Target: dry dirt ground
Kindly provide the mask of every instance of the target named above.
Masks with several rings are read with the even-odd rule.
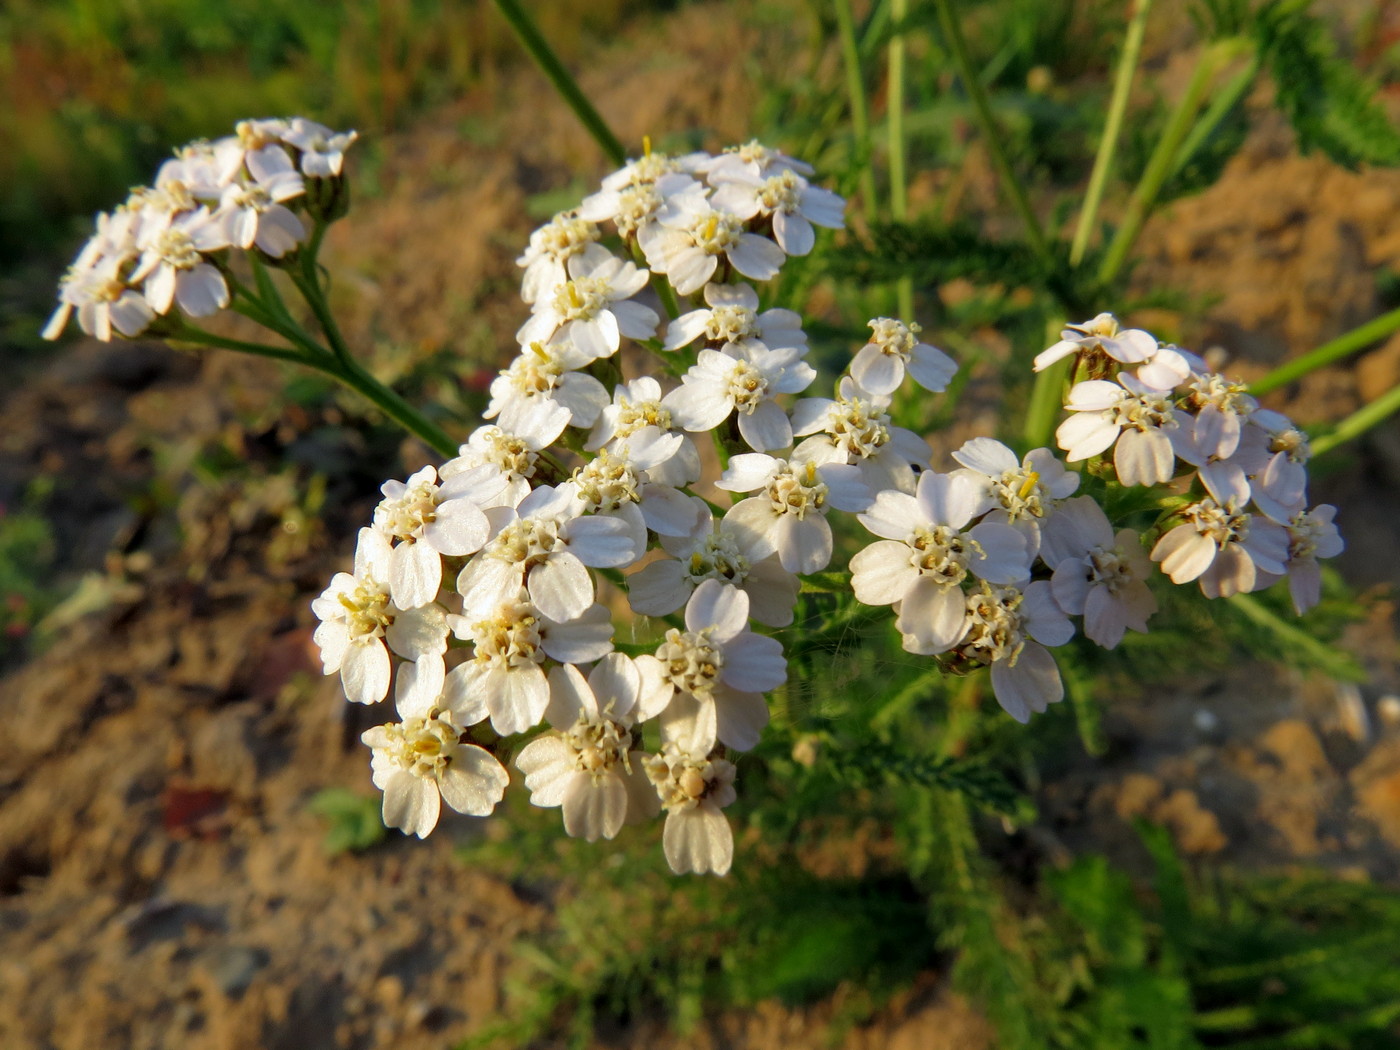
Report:
[[[162,348],[80,344],[4,394],[0,498],[10,499],[38,473],[59,479],[61,569],[87,572],[83,607],[44,650],[0,682],[0,995],[0,1047],[48,1049],[447,1048],[497,1013],[514,944],[550,926],[550,902],[454,860],[453,847],[484,833],[479,821],[452,819],[425,843],[395,837],[364,855],[327,856],[307,799],[328,786],[368,790],[368,764],[335,682],[321,678],[310,645],[310,599],[349,558],[353,530],[372,507],[374,481],[394,472],[397,450],[364,448],[332,433],[337,410],[269,409],[285,378],[260,362],[183,355]],[[1044,789],[1042,804],[1052,843],[1124,853],[1129,819],[1143,814],[1172,826],[1183,851],[1250,865],[1318,864],[1392,880],[1400,848],[1400,728],[1381,717],[1383,695],[1398,691],[1393,611],[1381,604],[1351,639],[1374,674],[1358,693],[1256,667],[1187,682],[1141,683],[1140,693],[1109,705],[1109,756],[1080,762]],[[503,79],[382,148],[378,195],[362,202],[330,243],[341,306],[357,336],[413,355],[466,340],[507,347],[520,312],[507,290],[526,231],[525,196],[599,167],[595,151],[531,76]],[[1350,175],[1292,154],[1284,131],[1266,126],[1211,192],[1178,204],[1148,230],[1141,281],[1166,281],[1210,296],[1204,324],[1183,324],[1185,336],[1231,349],[1246,377],[1377,312],[1374,272],[1400,265],[1400,177],[1386,173]],[[717,143],[743,138],[750,87],[731,53],[781,45],[752,30],[716,26],[705,8],[688,7],[660,26],[677,67],[607,65],[588,84],[629,142],[655,129],[705,127]],[[1400,488],[1400,432],[1391,426],[1324,482],[1352,546],[1341,567],[1361,587],[1396,578],[1394,508]],[[930,973],[840,1045],[928,1050],[990,1046],[986,1022]],[[819,1046],[834,1005],[797,1010],[771,1006],[706,1022],[687,1047]],[[1400,337],[1348,368],[1310,381],[1291,404],[1303,419],[1335,415],[1400,379]],[[336,473],[321,527],[293,480],[311,468]],[[195,453],[217,442],[254,464],[224,479]],[[514,114],[498,139],[457,133],[489,110]],[[619,1046],[666,1046],[671,1040],[647,1023],[607,1039]]]

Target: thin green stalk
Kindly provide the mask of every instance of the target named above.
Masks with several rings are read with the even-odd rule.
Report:
[[[907,51],[904,25],[908,14],[908,0],[891,0],[891,16],[895,24],[895,32],[888,45],[888,83],[887,122],[890,188],[890,216],[895,223],[905,223],[908,217],[907,186],[907,143],[904,124],[905,108],[905,72]],[[914,312],[912,279],[907,274],[896,280],[897,313],[905,321],[912,321]]]
[[[625,150],[616,136],[591,103],[517,0],[495,0],[496,6],[518,37],[523,45],[608,158],[613,164],[622,165],[626,159]]]
[[[1198,59],[1186,89],[1172,113],[1141,177],[1130,198],[1125,215],[1112,240],[1100,266],[1098,278],[1101,285],[1109,285],[1117,278],[1147,219],[1150,215],[1182,144],[1189,132],[1211,82],[1223,60],[1240,44],[1236,41],[1221,41],[1206,47]]]
[[[1063,406],[1063,389],[1067,374],[1073,362],[1073,358],[1065,358],[1036,374],[1026,411],[1024,435],[1027,446],[1031,448],[1048,446],[1056,424],[1056,420]]]
[[[300,348],[310,360],[331,359],[331,354],[297,326],[288,327],[266,311],[245,300],[243,296],[236,296],[228,308],[281,336]]]
[[[1076,358],[1071,357],[1055,363],[1035,375],[1026,411],[1023,435],[1028,448],[1048,447],[1054,432],[1057,420],[1063,407],[1065,386]],[[1059,325],[1047,325],[1046,337],[1052,342],[1058,335]]]
[[[873,217],[877,206],[876,188],[873,169],[870,163],[870,127],[868,107],[855,32],[854,17],[849,0],[834,0],[834,4],[844,64],[852,130],[855,141],[856,162],[860,165],[859,189],[866,214]]]
[[[193,343],[211,347],[238,351],[268,358],[321,368],[320,362],[308,358],[306,354],[295,349],[223,337],[183,321],[177,329],[167,334],[166,338],[176,341]]]
[[[958,20],[949,0],[934,0],[943,34],[973,108],[987,148],[1006,192],[1026,228],[1027,238],[1036,254],[1047,264],[1054,265],[1055,258],[1022,184],[1018,179],[1002,144],[1002,134],[997,125],[986,94],[971,61]]]
[[[1210,104],[1183,143],[1172,163],[1168,179],[1176,177],[1209,136],[1239,102],[1254,81],[1261,67],[1261,61],[1256,51],[1245,66],[1219,91],[1215,93]]]
[[[1316,664],[1338,679],[1345,681],[1360,681],[1364,676],[1353,658],[1334,647],[1320,641],[1294,624],[1286,622],[1251,594],[1240,593],[1230,596],[1229,601],[1251,621],[1275,634],[1286,647],[1306,653]]]
[[[1118,144],[1120,131],[1143,42],[1151,0],[1135,0],[1118,65],[1106,123],[1100,140],[1083,207],[1079,215],[1070,253],[1070,264],[1077,267],[1081,263],[1093,230],[1104,188]]]
[[[395,392],[383,384],[354,360],[327,362],[330,367],[321,368],[368,400],[395,422],[443,456],[451,457],[457,454],[460,445]]]
[[[1312,439],[1311,446],[1314,455],[1320,455],[1356,438],[1400,411],[1400,386],[1396,386],[1386,393],[1339,422],[1331,431]]]
[[[1275,369],[1249,387],[1252,394],[1261,395],[1297,380],[1310,373],[1366,348],[1386,336],[1400,329],[1400,309],[1396,309],[1372,320]]]

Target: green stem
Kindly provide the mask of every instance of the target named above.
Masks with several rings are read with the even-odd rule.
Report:
[[[269,312],[248,301],[242,296],[238,296],[231,302],[230,309],[281,336],[300,348],[309,360],[330,359],[332,355],[298,326],[284,324]]]
[[[456,456],[460,445],[395,392],[383,384],[354,360],[328,362],[322,369],[368,400],[388,417],[443,456],[450,457]]]
[[[518,37],[523,45],[608,158],[613,164],[622,165],[626,159],[625,150],[618,139],[556,55],[524,9],[516,0],[495,0],[496,6]]]
[[[1290,383],[1310,373],[1346,357],[1367,347],[1400,328],[1400,309],[1396,309],[1372,320],[1275,369],[1249,387],[1252,394],[1261,395]]]
[[[1231,604],[1253,622],[1275,634],[1286,647],[1306,653],[1311,660],[1338,679],[1345,681],[1358,681],[1365,677],[1350,656],[1318,640],[1302,629],[1285,621],[1251,594],[1238,593],[1229,598]]]
[[[1122,222],[1118,228],[1101,263],[1098,275],[1100,284],[1107,286],[1116,279],[1157,201],[1158,196],[1172,169],[1172,165],[1190,129],[1216,71],[1228,52],[1240,46],[1237,41],[1222,41],[1207,46],[1200,55],[1186,89],[1172,113],[1141,177],[1131,196]]]
[[[234,339],[217,335],[183,321],[178,328],[167,335],[167,339],[204,345],[209,347],[233,350],[273,359],[308,365],[314,368],[321,368],[320,362],[309,360],[305,353],[294,349]]]
[[[1211,103],[1185,140],[1173,161],[1168,179],[1174,178],[1228,114],[1237,105],[1254,80],[1262,66],[1257,51],[1245,66],[1228,83],[1223,89],[1215,93]]]
[[[1104,130],[1100,140],[1083,207],[1079,215],[1070,253],[1070,264],[1077,267],[1081,263],[1092,233],[1103,191],[1118,143],[1121,126],[1142,46],[1151,0],[1135,0],[1116,74],[1114,87]]]
[[[893,223],[905,223],[908,217],[907,184],[907,142],[905,130],[906,29],[904,24],[908,15],[908,0],[891,0],[891,16],[896,30],[888,45],[888,79],[887,122],[890,188],[890,213]],[[914,310],[912,278],[905,274],[896,280],[896,296],[898,317],[912,322]]]
[[[1331,431],[1312,439],[1311,448],[1314,455],[1321,455],[1346,442],[1354,439],[1400,411],[1400,384],[1339,422]]]
[[[1003,146],[1003,136],[997,125],[984,89],[974,69],[962,35],[959,22],[949,0],[934,0],[943,34],[973,108],[988,150],[1007,194],[1026,228],[1027,238],[1036,254],[1048,265],[1054,265],[1055,259],[1023,186],[1017,177]]]
[[[850,0],[834,0],[834,4],[843,58],[852,129],[855,141],[855,162],[860,166],[859,188],[866,215],[873,218],[877,205],[876,188],[873,169],[870,163],[870,128],[868,108]]]
[[[1054,431],[1057,419],[1063,406],[1063,387],[1073,362],[1072,356],[1055,363],[1036,374],[1027,406],[1023,433],[1028,447],[1032,448],[1048,446]]]

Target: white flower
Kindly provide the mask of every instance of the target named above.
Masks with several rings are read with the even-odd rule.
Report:
[[[849,511],[864,511],[873,498],[857,467],[838,464],[794,464],[759,453],[749,453],[733,456],[716,487],[736,492],[762,490],[762,494],[739,502],[725,515],[732,528],[751,534],[754,551],[776,552],[784,570],[804,574],[820,571],[830,563],[833,546],[832,532],[825,517],[831,508]]]
[[[1182,584],[1199,579],[1202,592],[1209,598],[1227,597],[1236,593],[1249,592],[1285,573],[1285,563],[1289,553],[1289,537],[1283,527],[1261,515],[1252,515],[1239,509],[1238,501],[1232,498],[1223,502],[1207,497],[1180,511],[1186,522],[1165,533],[1154,546],[1150,556],[1175,583]]]
[[[856,355],[850,366],[850,375],[861,388],[871,394],[890,395],[902,384],[906,370],[919,385],[932,392],[943,392],[957,371],[957,364],[942,351],[917,339],[921,326],[888,318],[877,318],[869,322],[873,337]]]
[[[733,855],[733,834],[721,810],[735,800],[734,780],[737,768],[729,761],[667,743],[660,754],[646,760],[645,768],[667,813],[663,834],[663,848],[672,871],[678,874],[688,873],[726,875],[731,866]]]
[[[575,257],[600,261],[611,257],[607,250],[597,243],[600,233],[595,224],[579,218],[572,212],[564,212],[554,216],[551,221],[532,232],[527,249],[517,260],[517,265],[525,268],[522,284],[522,299],[532,304],[568,280],[567,263]]]
[[[1122,330],[1115,316],[1109,313],[1101,313],[1093,319],[1078,325],[1068,325],[1061,333],[1061,340],[1034,358],[1034,370],[1038,372],[1069,355],[1081,352],[1098,352],[1121,363],[1134,364],[1149,361],[1158,353],[1159,347],[1157,339],[1146,331],[1135,329]]]
[[[1027,537],[1032,558],[1039,551],[1040,521],[1053,512],[1056,503],[1072,494],[1079,487],[1079,474],[1067,471],[1048,448],[1033,449],[1019,463],[1012,449],[990,438],[973,438],[952,455],[983,487],[987,506],[992,509],[988,520],[1005,522],[1021,530]]]
[[[393,561],[389,541],[371,528],[360,529],[353,574],[337,573],[327,588],[311,605],[320,622],[313,637],[320,650],[325,675],[339,672],[348,701],[371,705],[386,697],[392,670],[388,649],[408,660],[442,660],[448,631],[443,607],[433,603],[406,610],[392,601],[388,582]]]
[[[594,603],[579,616],[562,623],[543,614],[519,588],[509,599],[481,612],[469,606],[466,614],[446,618],[455,636],[474,643],[474,657],[453,670],[446,679],[450,695],[475,695],[484,703],[495,732],[504,735],[522,732],[537,724],[545,714],[550,694],[541,664],[547,656],[563,662],[584,662],[598,659],[612,650],[612,627],[607,609]]]
[[[295,248],[307,234],[303,222],[283,203],[304,194],[305,188],[302,176],[296,172],[285,152],[278,150],[248,154],[247,165],[251,180],[234,182],[224,188],[219,209],[214,218],[222,222],[228,242],[246,250],[255,245],[269,256],[279,258]]]
[[[1296,612],[1300,616],[1319,603],[1321,595],[1321,576],[1317,558],[1329,558],[1341,554],[1344,544],[1333,521],[1337,509],[1330,505],[1319,505],[1311,510],[1298,512],[1289,519],[1285,526],[1288,538],[1288,548],[1286,564],[1290,595]],[[1278,577],[1261,569],[1256,589],[1274,582]]]
[[[647,471],[672,459],[682,438],[652,429],[618,445],[616,451],[600,450],[593,459],[575,470],[566,486],[582,500],[585,512],[619,517],[627,522],[637,536],[637,548],[645,548],[647,528],[663,536],[687,536],[695,525],[696,509],[691,500],[676,488],[649,479]]]
[[[697,524],[690,534],[680,537],[661,536],[661,546],[672,557],[654,561],[628,577],[628,596],[632,611],[651,616],[667,616],[686,604],[695,588],[706,579],[715,579],[744,591],[750,600],[750,614],[755,620],[776,628],[790,624],[801,581],[783,568],[775,555],[763,553],[767,543],[750,530],[736,530],[725,518],[714,520],[705,503],[697,498]]]
[[[289,132],[291,127],[288,121],[274,118],[243,120],[236,123],[234,135],[219,140],[213,144],[213,150],[217,158],[218,176],[217,182],[220,187],[236,179],[250,156],[270,156],[279,155],[284,159],[290,160],[283,145],[283,136]]]
[[[808,255],[816,243],[813,225],[836,229],[844,228],[845,201],[835,193],[809,184],[806,179],[789,167],[764,177],[745,172],[711,173],[711,181],[718,186],[712,198],[716,205],[747,220],[759,216],[771,219],[774,236],[779,246],[790,256]]]
[[[1077,462],[1099,454],[1116,445],[1113,459],[1119,483],[1126,485],[1149,485],[1169,482],[1175,474],[1176,460],[1170,435],[1180,424],[1170,398],[1141,384],[1131,375],[1120,373],[1116,383],[1104,380],[1094,380],[1078,383],[1071,389],[1066,407],[1072,414],[1056,430],[1057,444],[1066,451],[1069,462]]]
[[[676,434],[682,439],[674,455],[670,459],[647,470],[649,479],[680,488],[701,478],[701,466],[698,451],[688,435],[681,433],[669,409],[663,405],[663,395],[659,382],[648,376],[643,376],[628,384],[619,384],[614,391],[612,404],[604,408],[584,447],[591,452],[606,447],[611,448],[633,442],[651,441],[662,435]]]
[[[557,438],[568,424],[568,416],[552,403],[536,399],[512,414],[512,429],[491,425],[478,427],[458,450],[458,456],[439,467],[439,476],[446,480],[460,473],[490,464],[503,473],[508,480],[493,505],[515,507],[529,493],[541,452]]]
[[[654,153],[648,157],[606,177],[600,191],[584,199],[577,212],[578,217],[593,222],[612,221],[623,239],[634,238],[640,229],[654,223],[656,215],[669,201],[684,196],[703,202],[707,192],[704,186],[676,167],[659,174],[660,167],[654,162],[662,158],[669,164],[682,164],[681,160]]]
[[[726,148],[722,154],[699,162],[695,169],[706,174],[712,183],[738,176],[766,176],[784,171],[790,171],[802,175],[811,175],[814,171],[811,165],[762,144],[754,139],[745,144]]]
[[[893,490],[880,491],[868,510],[858,516],[863,526],[882,539],[859,551],[850,561],[852,587],[858,600],[869,605],[901,604],[897,626],[901,633],[916,640],[921,652],[940,653],[958,642],[966,630],[963,585],[970,573],[995,583],[1017,583],[1029,579],[1031,558],[1024,535],[1008,525],[984,521],[966,532],[961,530],[980,510],[983,502],[979,485],[966,475],[944,475],[927,471],[919,476],[916,496]]]
[[[554,731],[529,742],[516,759],[516,766],[524,773],[533,806],[562,808],[566,834],[590,841],[613,838],[625,823],[656,815],[661,805],[643,767],[644,754],[633,750],[634,738],[631,731],[642,686],[641,674],[629,657],[614,653],[601,660],[585,678],[574,665],[559,666],[549,672],[550,696],[547,718]]]
[[[530,427],[528,422],[522,424],[521,415],[539,407],[536,402],[547,401],[567,413],[564,424],[583,428],[592,427],[609,398],[606,388],[593,376],[577,370],[587,365],[591,359],[567,341],[548,343],[534,342],[524,346],[508,367],[493,380],[490,387],[491,401],[482,416],[487,419],[499,418],[501,427],[508,433]]]
[[[1256,431],[1262,431],[1266,436],[1264,452],[1270,459],[1251,479],[1251,495],[1256,505],[1276,521],[1285,522],[1304,509],[1308,479],[1306,465],[1311,456],[1310,444],[1305,434],[1296,428],[1286,416],[1270,410],[1258,410],[1249,416],[1241,444],[1254,446],[1252,438]]]
[[[1257,401],[1249,395],[1245,384],[1234,383],[1215,373],[1192,375],[1184,403],[1187,408],[1195,411],[1194,443],[1202,455],[1220,459],[1232,457],[1239,446],[1245,421],[1258,407]]]
[[[715,275],[721,255],[736,272],[755,280],[766,281],[777,275],[785,258],[783,251],[773,242],[756,234],[746,232],[743,220],[729,212],[714,209],[706,202],[690,197],[678,197],[668,202],[658,213],[656,222],[638,230],[638,241],[652,270],[666,275],[677,293],[687,295],[701,290]]]
[[[805,398],[794,405],[790,416],[794,435],[807,437],[794,450],[791,458],[794,463],[812,462],[818,465],[832,463],[856,465],[871,491],[890,489],[912,492],[916,481],[914,466],[927,464],[930,449],[924,439],[912,431],[893,425],[887,411],[890,399],[867,394],[847,375],[840,380],[837,399]]]
[[[631,527],[621,520],[602,516],[582,516],[583,502],[568,489],[542,486],[532,491],[518,506],[519,519],[504,527],[487,546],[462,569],[456,587],[466,600],[468,611],[491,610],[515,596],[523,585],[528,590],[531,601],[549,618],[562,623],[579,617],[594,603],[594,584],[586,566],[620,568],[632,564],[641,554]]]
[[[113,330],[129,338],[140,334],[156,316],[144,296],[130,287],[121,275],[125,263],[120,258],[101,258],[92,268],[70,270],[60,283],[60,304],[43,330],[43,338],[51,340],[57,338],[76,308],[80,329],[103,342],[111,341]]]
[[[281,140],[300,151],[300,165],[302,173],[307,177],[324,178],[339,176],[342,170],[344,153],[358,138],[357,131],[336,132],[325,126],[302,117],[294,117],[281,133]]]
[[[1137,532],[1126,528],[1114,534],[1110,523],[1100,506],[1087,496],[1066,500],[1044,527],[1041,556],[1054,573],[1051,582],[1054,599],[1067,614],[1084,616],[1084,635],[1110,650],[1119,644],[1127,628],[1146,633],[1148,620],[1158,606],[1145,581],[1152,568]]]
[[[688,345],[703,336],[710,346],[719,349],[735,344],[752,348],[756,343],[772,351],[793,347],[805,355],[808,340],[801,328],[801,317],[794,311],[776,308],[758,313],[759,300],[756,290],[748,284],[727,285],[711,283],[704,286],[703,295],[709,308],[693,310],[678,317],[669,324],[663,348],[669,351]]]
[[[660,713],[664,739],[681,742],[689,749],[708,752],[718,741],[742,751],[754,747],[770,715],[762,694],[786,681],[786,666],[779,641],[748,631],[748,595],[713,578],[698,585],[685,607],[685,632],[671,628],[654,656],[638,656],[637,665],[648,685],[640,699],[641,717],[648,718]]]
[[[801,359],[799,349],[774,350],[731,343],[722,351],[701,349],[695,366],[686,372],[681,387],[667,395],[662,402],[677,423],[692,432],[710,431],[722,425],[732,412],[736,414],[739,433],[750,447],[760,452],[789,446],[793,435],[788,416],[774,399],[780,395],[805,390],[816,377],[816,370]]]
[[[395,542],[390,561],[389,582],[394,602],[405,609],[429,603],[436,598],[442,582],[442,556],[466,556],[480,549],[495,531],[483,508],[506,487],[506,476],[491,464],[482,464],[439,482],[434,468],[427,465],[404,482],[389,480],[381,486],[383,498],[374,511],[374,529]]]
[[[646,286],[650,274],[631,263],[608,255],[595,255],[574,255],[567,263],[568,279],[551,288],[535,302],[533,315],[516,334],[523,346],[536,341],[567,340],[590,361],[617,353],[622,335],[634,339],[648,339],[654,335],[659,320],[654,310],[629,300]]]
[[[424,839],[437,825],[443,800],[455,811],[474,816],[488,816],[503,796],[510,777],[497,760],[481,747],[459,741],[465,727],[479,721],[477,707],[467,697],[443,697],[443,672],[441,662],[425,661],[400,668],[395,704],[402,721],[369,729],[360,738],[373,749],[372,770],[374,784],[384,791],[383,823]]]
[[[1023,590],[983,583],[979,590],[967,594],[967,630],[954,653],[974,666],[990,666],[993,689],[999,703],[1015,720],[1026,723],[1031,714],[1063,699],[1064,687],[1055,662],[1045,646],[1062,645],[1073,637],[1073,626],[1052,598],[1048,581],[1036,581]]]
[[[174,218],[167,228],[152,236],[144,245],[143,254],[130,278],[132,285],[144,281],[144,292],[148,303],[157,314],[166,314],[174,301],[191,317],[209,316],[227,307],[230,297],[228,287],[220,271],[205,260],[203,253],[228,247],[228,239],[221,226],[205,208]]]

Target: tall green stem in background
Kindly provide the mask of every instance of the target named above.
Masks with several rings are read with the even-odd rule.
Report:
[[[873,218],[877,212],[877,198],[873,167],[870,161],[870,131],[869,114],[852,9],[849,0],[833,0],[842,50],[854,143],[854,160],[859,166],[859,189],[866,216]]]
[[[1002,144],[1003,137],[997,125],[986,94],[968,53],[958,20],[949,0],[934,0],[940,24],[946,42],[971,103],[989,153],[1011,203],[1023,222],[1030,245],[1043,262],[1053,266],[1055,258],[1022,184],[1016,175]]]
[[[908,215],[906,158],[907,148],[904,124],[906,42],[905,35],[909,0],[891,0],[891,16],[894,22],[894,31],[888,47],[888,133],[890,188],[890,212],[892,220],[897,223],[906,223]],[[913,292],[912,279],[908,276],[902,276],[895,282],[899,316],[907,321],[913,321]]]
[[[1098,277],[1102,285],[1110,285],[1120,274],[1130,252],[1157,201],[1158,195],[1170,174],[1181,147],[1189,132],[1207,91],[1218,69],[1241,46],[1239,41],[1227,40],[1208,45],[1198,59],[1186,89],[1172,113],[1141,177],[1130,198],[1125,215],[1112,240],[1099,268]]]
[[[1078,266],[1082,260],[1091,236],[1107,177],[1115,154],[1122,122],[1143,42],[1151,0],[1137,0],[1130,20],[1118,66],[1108,114],[1098,148],[1085,199],[1074,235],[1070,255],[1070,266]]]
[[[1313,454],[1319,455],[1359,436],[1400,411],[1400,386],[1396,386],[1383,395],[1363,407],[1341,421],[1329,432],[1314,439],[1311,444]]]
[[[1250,385],[1250,393],[1259,395],[1269,392],[1361,350],[1400,329],[1400,308],[1382,315],[1328,342],[1306,354],[1282,365]]]
[[[512,28],[523,45],[613,164],[622,165],[626,159],[626,152],[619,140],[588,99],[525,11],[516,0],[495,0],[496,7]]]

